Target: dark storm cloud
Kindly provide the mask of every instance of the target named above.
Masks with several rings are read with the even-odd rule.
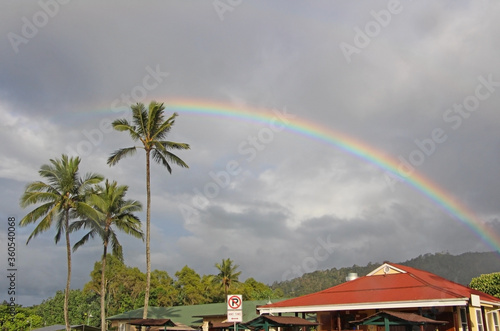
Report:
[[[296,4],[284,2],[246,1],[222,13],[210,2],[72,2],[46,1],[25,4],[4,1],[0,6],[0,79],[1,151],[2,217],[14,215],[20,219],[27,211],[16,206],[27,182],[37,179],[40,166],[63,153],[82,156],[82,173],[93,170],[130,187],[128,196],[145,203],[144,156],[143,152],[111,168],[105,162],[112,150],[134,144],[125,133],[112,132],[106,124],[117,118],[130,118],[129,103],[189,99],[223,103],[228,106],[287,111],[299,127],[305,121],[323,126],[328,134],[355,138],[363,145],[400,162],[400,166],[424,176],[496,230],[499,221],[497,168],[500,161],[499,115],[500,89],[498,4],[488,1],[404,2],[391,1]],[[174,168],[172,176],[155,164],[152,176],[153,206],[153,268],[165,268],[171,275],[187,264],[201,274],[215,273],[214,263],[230,256],[247,277],[271,283],[318,269],[389,260],[397,262],[430,252],[448,251],[452,253],[493,249],[468,226],[408,182],[391,181],[386,171],[365,158],[357,157],[328,141],[293,130],[272,131],[264,143],[259,137],[271,124],[181,112],[168,139],[189,143],[192,150],[178,153],[191,169]],[[22,304],[38,303],[63,287],[65,264],[59,264],[56,271],[46,268],[53,259],[64,260],[64,249],[53,244],[50,230],[23,248]],[[97,240],[75,254],[74,287],[82,287],[100,251]],[[140,242],[123,238],[126,264],[144,268],[144,250]],[[19,229],[21,242],[34,228]],[[357,50],[346,54],[347,44]],[[0,230],[2,244],[6,238],[4,230]],[[50,253],[50,262],[41,251]]]

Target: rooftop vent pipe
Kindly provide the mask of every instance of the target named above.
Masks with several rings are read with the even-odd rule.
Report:
[[[358,278],[358,274],[356,273],[349,273],[347,277],[346,276],[346,281],[350,281]]]

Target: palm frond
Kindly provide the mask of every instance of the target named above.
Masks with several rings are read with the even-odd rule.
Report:
[[[33,212],[29,213],[21,220],[20,225],[24,226],[27,224],[32,223],[39,219],[41,216],[45,215],[42,219],[37,225],[28,238],[26,244],[28,244],[32,238],[36,237],[39,234],[46,231],[51,227],[54,220],[60,218],[60,213],[58,210],[57,206],[47,204],[36,208]]]
[[[152,157],[154,161],[166,167],[170,174],[171,172],[171,168],[170,163],[172,163],[183,168],[189,168],[189,167],[184,161],[174,154],[168,151],[167,151],[163,153],[161,152],[157,149],[156,149],[152,151]]]
[[[98,221],[103,218],[103,213],[98,210],[92,207],[92,205],[88,203],[82,202],[77,202],[75,205],[75,210],[76,214],[78,217],[82,217],[90,219],[94,221]]]
[[[129,120],[123,119],[118,119],[112,122],[112,126],[115,130],[120,131],[128,131],[132,129],[134,128],[132,127],[128,121]]]
[[[113,120],[112,125],[115,130],[123,132],[123,131],[127,131],[133,140],[136,141],[140,139],[140,136],[137,130],[136,126],[131,125],[126,119],[118,119],[114,121]]]
[[[137,103],[131,107],[132,111],[133,121],[136,127],[136,132],[139,136],[144,138],[147,137],[147,130],[148,114],[144,104],[140,103]]]
[[[123,202],[123,203],[120,207],[117,212],[120,214],[131,213],[138,212],[142,210],[142,203],[136,200],[127,200]]]
[[[190,145],[186,143],[182,143],[169,141],[156,141],[156,146],[161,145],[164,150],[185,150],[190,149]]]
[[[172,169],[170,165],[165,157],[161,152],[156,149],[154,149],[151,154],[152,158],[156,163],[161,164],[165,167],[167,168],[167,170],[170,174],[172,173]]]
[[[179,115],[177,113],[173,113],[173,115],[172,115],[159,126],[155,132],[155,134],[152,138],[152,139],[159,140],[163,139],[167,136],[175,122],[175,118]]]
[[[70,233],[73,232],[81,230],[81,229],[86,227],[87,221],[85,220],[76,220],[78,221],[74,221],[69,225],[69,229],[68,229]]]
[[[69,229],[66,229],[64,217],[63,215],[59,215],[56,222],[56,234],[54,238],[55,243],[57,244],[60,240],[63,233]]]
[[[164,107],[163,103],[159,103],[155,101],[152,101],[149,105],[148,121],[147,126],[149,136],[150,140],[154,140],[159,128],[160,127],[164,117],[163,113],[164,109]]]
[[[120,243],[119,242],[115,232],[114,231],[110,231],[109,235],[110,239],[110,242],[112,250],[113,255],[121,262],[123,262],[123,249]]]
[[[97,230],[93,229],[92,230],[85,234],[79,241],[75,243],[72,250],[73,250],[74,253],[78,248],[82,246],[91,239],[93,239],[96,233],[96,231]]]
[[[103,191],[101,190],[95,193],[89,194],[87,197],[86,203],[96,210],[99,214],[100,219],[101,218],[105,218],[104,214],[108,205],[101,195]]]
[[[137,238],[144,239],[144,233],[142,232],[140,220],[134,215],[132,214],[124,214],[123,216],[117,219],[116,219],[114,223],[116,228],[123,232],[124,232],[129,235],[131,235]]]
[[[55,203],[60,197],[60,195],[52,192],[48,192],[38,191],[40,192],[32,191],[25,191],[21,197],[20,200],[20,206],[24,208],[28,207],[29,205],[42,203],[46,203],[50,202]]]
[[[84,177],[79,180],[78,179],[78,184],[81,189],[86,190],[90,189],[91,187],[92,186],[97,184],[101,182],[104,178],[102,175],[94,173],[86,173]]]
[[[107,164],[111,166],[112,166],[118,163],[121,159],[125,157],[134,155],[136,152],[137,147],[133,146],[135,147],[122,148],[113,152],[109,158],[108,157]]]
[[[58,212],[59,207],[57,203],[51,202],[49,202],[39,206],[38,207],[31,211],[22,218],[20,222],[20,226],[25,226],[31,223],[35,222],[42,217],[50,213],[53,215]]]

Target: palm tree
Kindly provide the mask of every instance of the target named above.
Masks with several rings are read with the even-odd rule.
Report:
[[[106,331],[106,311],[105,307],[106,279],[105,274],[108,245],[111,245],[113,255],[123,262],[123,251],[113,227],[137,238],[143,239],[143,233],[140,228],[141,222],[133,213],[142,210],[142,206],[140,202],[133,200],[124,200],[125,196],[129,186],[118,186],[116,180],[110,184],[107,179],[104,186],[97,186],[87,198],[88,204],[92,206],[97,212],[93,214],[89,214],[88,218],[79,220],[72,223],[70,227],[70,231],[74,231],[84,228],[90,228],[89,232],[83,236],[81,240],[74,245],[73,250],[74,251],[83,245],[91,238],[97,235],[102,239],[103,245],[103,249],[101,275],[101,287],[100,291],[101,299],[101,330]]]
[[[62,235],[65,236],[67,256],[67,278],[64,302],[64,316],[67,331],[70,331],[68,309],[71,273],[71,250],[69,232],[69,227],[70,219],[76,218],[80,215],[84,215],[90,212],[91,208],[84,202],[85,195],[92,186],[103,180],[102,176],[91,173],[87,174],[83,179],[78,175],[80,161],[80,157],[70,158],[66,155],[62,155],[61,159],[50,159],[50,164],[42,165],[39,171],[40,176],[44,178],[47,182],[37,181],[28,184],[20,200],[21,207],[25,208],[33,204],[41,204],[26,215],[20,222],[20,226],[25,226],[41,219],[29,237],[26,244],[33,238],[39,234],[47,230],[55,223],[56,228],[55,243],[57,244],[60,240]]]
[[[150,215],[151,203],[150,180],[150,161],[151,157],[156,162],[166,167],[170,174],[172,171],[169,161],[183,168],[188,168],[187,164],[169,150],[184,150],[190,148],[188,144],[168,141],[164,140],[170,131],[178,114],[174,113],[172,116],[165,120],[163,103],[159,103],[152,101],[149,105],[148,111],[142,103],[138,103],[132,106],[132,124],[125,119],[119,119],[114,121],[112,125],[115,130],[128,132],[133,141],[140,141],[141,146],[135,146],[119,149],[112,153],[106,162],[111,166],[116,164],[123,158],[135,154],[137,148],[141,148],[145,150],[146,158],[146,188],[147,200],[146,223],[146,285],[143,318],[147,318],[151,278],[150,247]]]
[[[236,272],[236,269],[240,266],[236,265],[233,265],[233,261],[228,258],[226,259],[222,259],[222,264],[216,263],[215,266],[220,272],[215,276],[214,281],[219,282],[224,289],[225,299],[226,302],[227,298],[231,284],[234,283],[238,283],[239,281],[238,279],[242,271]]]

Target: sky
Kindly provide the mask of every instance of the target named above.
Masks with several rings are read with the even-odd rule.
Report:
[[[46,0],[22,2],[8,0],[0,2],[0,219],[0,255],[2,270],[0,300],[9,300],[8,241],[15,240],[15,301],[25,306],[37,304],[64,288],[66,279],[66,255],[64,242],[54,245],[54,228],[25,243],[35,225],[20,227],[18,221],[33,208],[21,208],[18,202],[28,182],[39,180],[38,169],[63,154],[81,158],[80,175],[93,171],[130,188],[127,197],[146,204],[145,157],[142,151],[110,168],[105,161],[114,150],[135,144],[128,135],[110,128],[110,123],[119,118],[131,119],[130,106],[136,103],[164,102],[166,114],[179,113],[167,140],[188,143],[191,149],[175,153],[189,165],[189,170],[173,166],[172,175],[156,163],[152,167],[152,269],[166,270],[171,276],[186,265],[200,274],[216,274],[215,263],[230,257],[242,272],[241,280],[251,277],[268,284],[298,277],[307,272],[387,261],[400,262],[428,253],[447,252],[452,254],[500,250],[500,177],[498,173],[500,162],[500,62],[500,4],[494,1],[308,1],[213,0],[197,1],[90,1]],[[82,288],[101,253],[101,243],[96,239],[74,253],[72,288]],[[126,264],[145,270],[145,243],[120,233]],[[9,235],[8,218],[16,219],[15,236]],[[73,244],[82,233],[70,236]],[[137,214],[145,224],[145,211]]]

